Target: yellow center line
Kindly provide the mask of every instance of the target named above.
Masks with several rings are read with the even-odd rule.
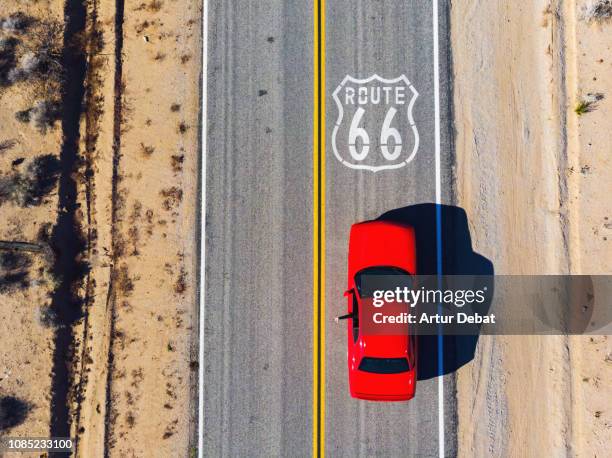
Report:
[[[313,127],[313,457],[319,458],[324,456],[325,408],[325,45],[325,0],[314,0],[314,88]]]

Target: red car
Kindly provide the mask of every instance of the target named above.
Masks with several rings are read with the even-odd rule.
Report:
[[[360,399],[379,401],[405,401],[414,397],[416,381],[416,340],[406,327],[402,335],[390,335],[385,333],[378,335],[364,332],[363,321],[372,317],[364,317],[364,310],[371,307],[373,293],[367,279],[386,278],[399,279],[404,282],[409,281],[416,271],[416,247],[414,229],[410,226],[384,221],[368,221],[352,225],[350,236],[348,260],[348,290],[344,293],[348,300],[348,314],[341,318],[347,319],[347,331],[349,382],[351,396]]]

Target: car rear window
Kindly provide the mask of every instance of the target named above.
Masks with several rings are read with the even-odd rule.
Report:
[[[392,374],[405,372],[409,371],[409,365],[406,358],[381,358],[363,357],[359,366],[359,370],[366,372],[384,374]]]

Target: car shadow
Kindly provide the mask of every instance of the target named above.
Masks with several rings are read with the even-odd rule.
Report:
[[[473,251],[466,212],[462,208],[448,205],[440,205],[442,261],[442,275],[466,275],[491,276],[491,283],[494,272],[493,262]],[[418,380],[424,380],[451,373],[473,360],[479,335],[420,335],[418,342]],[[437,275],[437,204],[427,203],[399,208],[385,212],[377,219],[412,225],[415,229],[417,252],[417,275]],[[441,368],[438,361],[439,340],[442,342],[442,363]]]

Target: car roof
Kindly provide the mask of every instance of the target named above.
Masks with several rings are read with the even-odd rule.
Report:
[[[410,343],[408,324],[380,325],[369,326],[365,325],[367,320],[372,320],[370,313],[382,312],[399,303],[387,303],[381,309],[372,307],[372,298],[362,298],[358,296],[359,306],[359,321],[361,345],[361,356],[380,357],[390,358],[393,357],[403,357],[408,356]],[[407,310],[407,307],[403,307],[399,310]]]

